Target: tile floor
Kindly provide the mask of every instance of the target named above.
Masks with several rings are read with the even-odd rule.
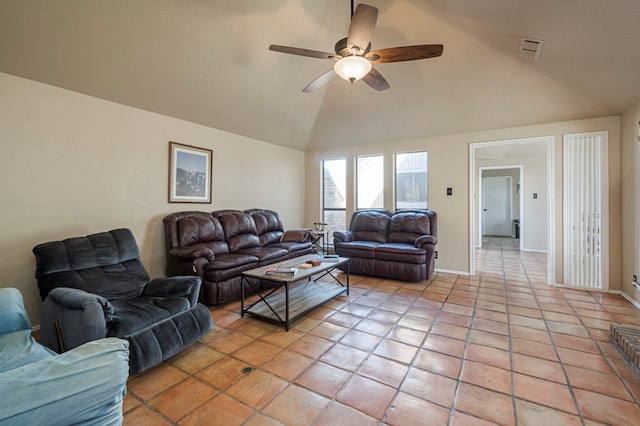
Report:
[[[238,302],[211,311],[215,324],[214,330],[191,348],[158,367],[130,379],[124,406],[125,425],[377,425],[476,425],[494,424],[517,425],[640,424],[640,377],[626,365],[608,339],[611,321],[640,326],[640,311],[620,296],[549,287],[546,283],[546,256],[515,250],[512,239],[487,239],[477,254],[478,275],[472,277],[438,273],[429,282],[410,284],[397,281],[351,276],[351,295],[334,299],[298,321],[290,331],[253,319],[240,317]]]

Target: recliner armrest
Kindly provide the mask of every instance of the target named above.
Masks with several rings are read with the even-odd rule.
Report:
[[[333,238],[334,244],[337,242],[349,242],[353,241],[353,235],[351,231],[334,231],[333,234]]]
[[[434,245],[437,243],[437,239],[435,236],[431,235],[422,235],[416,239],[414,243],[415,247],[421,247],[426,244]]]
[[[110,302],[101,296],[77,289],[65,287],[59,287],[50,291],[42,306],[41,343],[53,350],[60,353],[63,349],[59,345],[58,333],[55,328],[56,321],[60,324],[63,342],[66,349],[72,349],[84,343],[106,337],[108,322],[113,321],[114,309]]]
[[[59,287],[50,291],[47,298],[54,302],[58,305],[63,308],[74,310],[85,310],[91,305],[96,304],[101,307],[104,314],[105,321],[109,321],[112,319],[114,310],[112,305],[108,300],[101,296],[78,289],[65,287]]]
[[[149,297],[163,297],[172,296],[185,297],[189,300],[192,307],[196,305],[200,290],[201,280],[199,276],[178,276],[174,277],[166,277],[156,278],[150,281],[145,287],[142,295]]]

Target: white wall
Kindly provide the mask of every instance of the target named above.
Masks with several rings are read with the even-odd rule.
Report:
[[[621,267],[620,252],[621,240],[620,211],[620,118],[616,116],[552,123],[451,135],[426,137],[418,139],[393,141],[384,143],[306,152],[306,223],[313,223],[321,214],[321,162],[326,159],[337,158],[348,158],[347,179],[348,185],[354,185],[353,162],[357,155],[385,154],[385,184],[390,188],[385,194],[386,208],[393,209],[392,190],[392,157],[394,152],[428,150],[428,207],[437,212],[439,240],[437,249],[439,254],[435,269],[468,273],[470,269],[469,256],[472,239],[470,233],[469,178],[469,143],[544,137],[553,137],[553,193],[555,208],[551,225],[556,229],[553,243],[556,268],[555,283],[562,283],[562,134],[605,130],[609,132],[609,209],[611,221],[609,233],[610,239],[609,247],[610,289],[621,289]],[[349,219],[354,205],[353,191],[348,199],[347,214]],[[446,196],[446,187],[453,187],[453,196]]]
[[[0,287],[17,287],[22,291],[32,324],[40,324],[40,300],[34,275],[35,262],[31,250],[37,243],[123,227],[131,228],[140,246],[142,259],[152,277],[164,275],[165,259],[163,217],[169,213],[187,210],[211,211],[226,208],[270,208],[280,212],[286,227],[301,227],[304,217],[304,153],[176,119],[144,111],[0,73],[0,177],[1,187],[0,222]],[[213,150],[213,204],[171,204],[167,202],[168,168],[168,141],[174,141]]]
[[[640,143],[639,139],[640,129],[640,100],[623,114],[621,122],[621,159],[622,181],[622,197],[621,201],[622,209],[622,250],[622,291],[631,297],[640,305],[640,291],[631,284],[633,275],[640,277]]]

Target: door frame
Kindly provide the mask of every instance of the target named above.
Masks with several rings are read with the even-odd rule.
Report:
[[[473,241],[478,232],[477,225],[477,216],[479,213],[475,207],[479,195],[476,191],[476,181],[478,177],[475,172],[476,166],[476,150],[485,147],[500,145],[519,145],[528,143],[541,142],[546,143],[547,183],[548,202],[547,209],[548,224],[547,241],[547,279],[549,284],[555,284],[555,270],[556,266],[555,251],[555,222],[554,218],[555,206],[555,196],[554,183],[555,179],[554,162],[554,148],[555,136],[542,136],[538,137],[498,140],[483,142],[471,142],[469,145],[469,180],[469,214],[470,218],[469,223],[469,269],[471,275],[475,275],[475,257],[476,245]],[[520,191],[523,192],[524,186],[524,180],[521,174],[521,186]],[[523,236],[521,231],[521,235],[520,244],[522,249]],[[524,213],[521,209],[521,221]],[[522,203],[523,197],[520,198]]]
[[[494,166],[480,167],[478,173],[478,242],[475,247],[477,248],[482,246],[483,226],[484,225],[483,221],[484,217],[483,212],[483,198],[484,194],[483,183],[483,171],[490,170],[515,169],[519,169],[520,181],[520,192],[522,192],[523,183],[523,165],[510,165],[506,166]],[[513,198],[512,194],[513,190],[513,183],[511,176],[507,176],[511,179],[510,189],[511,187],[511,192],[509,196],[511,200],[510,207],[510,216],[513,221]],[[523,218],[523,197],[519,196],[520,226],[522,230]],[[522,239],[523,235],[521,231],[519,242],[519,248],[522,249]]]

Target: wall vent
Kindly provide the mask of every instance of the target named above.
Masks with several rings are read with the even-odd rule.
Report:
[[[519,56],[531,58],[535,59],[539,59],[542,49],[544,42],[543,40],[534,39],[530,38],[521,38],[521,40],[519,52]]]

